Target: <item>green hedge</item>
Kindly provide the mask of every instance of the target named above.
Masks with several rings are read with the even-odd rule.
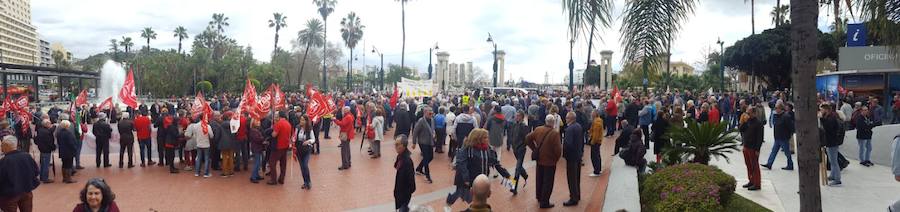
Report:
[[[666,167],[647,177],[642,186],[641,197],[643,211],[724,211],[735,190],[735,179],[717,168],[706,165],[689,163]]]

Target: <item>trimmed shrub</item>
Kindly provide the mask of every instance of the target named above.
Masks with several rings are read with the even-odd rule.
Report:
[[[201,81],[196,84],[198,90],[208,94],[212,91],[212,83],[208,81]]]
[[[647,177],[642,186],[641,197],[643,211],[723,211],[734,192],[736,183],[734,178],[715,167],[699,164],[690,163],[666,167]]]

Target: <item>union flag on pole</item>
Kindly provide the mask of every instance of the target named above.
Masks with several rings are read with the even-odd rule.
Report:
[[[254,110],[250,113],[253,113],[255,119],[258,119],[266,115],[270,112],[272,100],[272,96],[273,90],[271,86],[263,93],[263,94],[258,97]]]
[[[399,94],[397,86],[395,85],[394,91],[393,94],[390,99],[390,105],[391,109],[393,109],[395,108],[397,103],[399,99]]]
[[[134,85],[133,71],[129,69],[125,82],[120,90],[119,97],[122,103],[133,108],[138,108],[137,97],[134,89]]]
[[[271,86],[273,91],[272,98],[272,103],[275,110],[281,110],[286,108],[285,101],[285,95],[277,84],[274,84]]]
[[[89,104],[88,103],[87,94],[86,89],[83,89],[75,99],[75,106],[78,107]]]
[[[113,105],[112,104],[112,97],[109,97],[101,103],[98,108],[98,110],[100,110],[111,109]]]
[[[256,94],[255,88],[249,79],[247,79],[244,91],[241,100],[239,107],[239,114],[241,113],[240,111],[246,111],[252,114],[254,113],[257,102],[256,98],[257,96],[257,92]]]
[[[191,111],[195,116],[195,118],[198,114],[201,118],[201,122],[200,122],[203,134],[208,134],[208,118],[211,113],[212,115],[212,110],[208,103],[203,96],[202,91],[198,91],[192,106]]]

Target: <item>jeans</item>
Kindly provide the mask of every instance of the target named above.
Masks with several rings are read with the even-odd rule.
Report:
[[[311,182],[310,176],[309,165],[310,154],[299,154],[299,150],[298,152],[298,157],[302,174],[304,185],[305,185],[309,186]]]
[[[40,180],[43,181],[47,181],[49,173],[50,163],[52,159],[51,154],[53,153],[40,153]]]
[[[828,159],[831,167],[830,173],[831,172],[829,179],[830,179],[838,183],[841,183],[841,175],[840,171],[841,171],[839,160],[839,146],[834,146],[836,147],[826,147]]]
[[[164,138],[159,138],[161,137],[157,136],[157,142],[156,140],[157,145],[158,161],[159,161],[161,165],[164,165],[169,161],[165,160],[165,147]]]
[[[649,125],[640,125],[640,127],[642,131],[643,136],[644,144],[645,149],[649,149],[650,145],[650,134]]]
[[[776,139],[773,145],[773,147],[766,164],[767,166],[771,167],[778,153],[779,149],[783,151],[787,159],[787,164],[786,168],[791,169],[793,168],[793,163],[790,151],[790,147],[787,139]]]
[[[443,152],[443,147],[445,144],[446,139],[447,135],[446,132],[446,128],[436,128],[435,131],[435,147],[433,151],[439,152]]]
[[[872,146],[871,139],[858,139],[859,149],[859,160],[864,162],[865,161],[870,161],[871,152],[872,150]]]
[[[151,139],[147,138],[149,139],[143,139],[139,140],[138,145],[139,143],[139,149],[140,153],[139,154],[141,159],[141,163],[144,164],[145,162],[145,155],[146,157],[146,161],[153,162],[152,158],[152,154]]]
[[[261,152],[257,152],[253,154],[253,156],[254,166],[253,166],[251,174],[251,180],[258,179],[260,179],[261,176],[259,174],[260,168],[262,161],[262,154]]]
[[[195,150],[197,156],[195,161],[194,168],[196,172],[197,176],[201,174],[201,170],[205,170],[205,174],[203,175],[210,175],[210,165],[209,148],[198,148]],[[204,162],[202,168],[201,165],[201,160]]]
[[[517,160],[515,167],[515,171],[514,178],[516,182],[513,189],[517,191],[518,189],[518,181],[520,177],[524,177],[527,181],[528,176],[527,172],[523,166],[525,154],[525,150],[518,150],[514,152],[514,155]]]
[[[322,121],[323,122],[322,131],[324,131],[324,137],[327,138],[325,139],[330,138],[329,133],[331,125],[332,118],[323,118]]]
[[[235,155],[236,161],[236,166],[235,164],[236,169],[240,170],[243,167],[245,170],[249,165],[248,160],[249,162],[249,144],[250,143],[245,140],[243,141],[238,141],[237,144],[237,149],[235,150],[236,156]]]
[[[429,165],[433,158],[433,154],[434,154],[432,145],[419,145],[421,146],[421,150],[422,156],[423,157],[416,170],[417,171],[423,172],[426,177],[426,179],[431,180],[430,171]]]
[[[605,121],[604,126],[605,126],[607,130],[606,134],[607,136],[611,136],[614,134],[616,127],[616,123],[615,125],[616,120],[616,116],[614,115],[607,115],[606,119],[603,121]]]
[[[448,194],[448,196],[446,200],[446,205],[453,205],[458,199],[462,198],[466,203],[470,203],[472,200],[472,194],[469,187],[461,186],[457,185],[456,190],[452,193]]]

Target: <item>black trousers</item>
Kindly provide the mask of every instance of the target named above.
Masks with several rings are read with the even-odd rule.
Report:
[[[175,158],[176,150],[175,148],[166,148],[164,149],[165,153],[165,160],[167,165],[169,166],[170,170],[171,171],[178,170],[175,168],[175,164],[174,162]]]
[[[600,152],[601,144],[592,144],[590,150],[590,158],[592,163],[593,169],[593,173],[596,174],[600,174],[602,170],[602,158],[600,154]]]
[[[218,145],[211,145],[210,148],[210,153],[209,155],[211,163],[210,167],[211,166],[213,170],[221,170],[221,152],[217,146]]]
[[[458,142],[456,139],[452,138],[449,140],[448,155],[451,160],[454,158],[454,157],[457,151],[458,146]]]
[[[434,149],[432,145],[420,145],[421,148],[421,152],[423,157],[416,170],[424,173],[426,177],[426,179],[431,180],[430,171],[429,163],[434,159],[433,158],[434,153],[433,150]]]
[[[122,166],[124,161],[123,158],[127,152],[128,158],[128,164],[129,166],[133,165],[133,150],[134,142],[132,141],[133,142],[120,143],[120,152],[119,165]]]
[[[645,149],[650,147],[649,142],[650,144],[650,136],[649,125],[641,125],[642,132],[643,134],[643,138]]]
[[[554,182],[556,166],[546,166],[538,165],[536,169],[537,169],[536,178],[536,198],[540,204],[550,204],[550,198],[554,186]]]
[[[444,147],[447,135],[446,132],[446,128],[436,128],[435,131],[435,144],[434,151],[439,152],[443,152],[443,147]]]
[[[166,156],[165,152],[166,150],[165,145],[163,139],[158,136],[156,142],[157,146],[158,160],[160,165],[166,165],[168,161],[164,159],[167,157]]]
[[[580,187],[581,165],[581,160],[576,160],[568,161],[567,159],[566,166],[566,171],[567,175],[566,176],[570,193],[570,200],[578,202],[580,199]]]
[[[332,118],[323,118],[322,121],[323,125],[322,126],[322,131],[324,131],[324,137],[326,138],[330,138],[329,133],[331,125]]]
[[[106,141],[97,141],[96,144],[96,165],[97,167],[104,166],[110,164],[109,159],[109,142],[108,140]]]
[[[400,194],[395,192],[394,194],[395,202],[395,209],[396,209],[401,212],[405,212],[409,211],[408,203],[409,205],[411,198],[411,194]]]

